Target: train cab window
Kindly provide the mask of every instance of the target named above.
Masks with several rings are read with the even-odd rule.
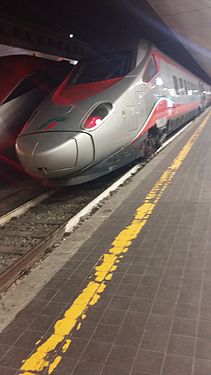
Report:
[[[179,78],[180,88],[180,94],[183,95],[184,93],[184,89],[183,82],[182,78]]]
[[[179,95],[179,92],[178,81],[176,76],[173,76],[174,87],[177,95]]]
[[[155,75],[158,71],[158,70],[154,56],[151,56],[151,57],[148,63],[144,73],[143,76],[143,82],[149,82]]]
[[[132,68],[132,55],[131,51],[124,51],[114,54],[107,54],[102,56],[86,59],[78,63],[76,67],[70,76],[68,82],[67,80],[67,85],[87,83],[101,81],[126,76]]]

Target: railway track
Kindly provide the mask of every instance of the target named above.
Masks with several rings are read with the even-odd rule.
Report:
[[[8,215],[2,227],[0,216],[0,292],[4,291],[16,280],[27,272],[33,264],[41,258],[55,243],[59,241],[66,232],[70,232],[74,227],[78,225],[79,221],[90,213],[105,198],[145,165],[146,161],[135,166],[128,171],[128,167],[95,181],[83,185],[65,188],[57,191],[45,192],[26,203],[27,209],[21,211],[22,215],[11,220],[11,215],[11,211],[4,214],[4,219]],[[164,147],[174,139],[183,129],[166,142],[157,152],[161,151]],[[21,209],[18,206],[15,210]],[[31,208],[26,212],[31,204]],[[35,204],[32,204],[34,199]]]
[[[57,241],[61,239],[64,234],[71,231],[79,222],[83,218],[89,214],[93,209],[98,204],[135,172],[143,166],[139,165],[134,167],[130,172],[119,179],[123,171],[118,171],[99,180],[79,186],[75,187],[64,188],[55,192],[20,216],[14,218],[0,227],[0,292],[5,291],[17,278],[26,273],[31,266],[44,255],[47,250]],[[113,182],[118,179],[117,183]]]

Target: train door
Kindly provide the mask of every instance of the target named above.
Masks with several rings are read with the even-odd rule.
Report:
[[[205,90],[204,86],[202,82],[199,82],[200,93],[201,99],[201,109],[203,110],[205,107]]]
[[[125,111],[126,119],[126,124],[128,131],[133,131],[137,129],[138,125],[138,121],[137,117],[136,106],[134,106],[130,105],[132,106],[127,106]]]
[[[140,119],[143,120],[143,119],[146,115],[146,86],[145,88],[143,84],[138,88],[138,91],[136,91],[136,96],[137,110],[137,114]]]
[[[142,78],[140,81],[139,85],[136,90],[136,99],[138,111],[139,118],[141,123],[146,120],[153,103],[155,102],[158,95],[158,94],[155,88],[156,88],[156,84],[154,78],[158,72],[158,69],[155,58],[153,55],[151,55],[145,67]]]

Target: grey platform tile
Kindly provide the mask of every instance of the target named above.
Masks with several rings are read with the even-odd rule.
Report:
[[[198,315],[199,305],[197,304],[178,303],[177,303],[175,312],[175,316],[179,318],[190,319],[188,320],[193,320],[197,319]]]
[[[185,252],[181,252],[177,251],[178,252],[173,252],[169,258],[167,264],[167,266],[172,267],[172,266],[175,267],[183,267],[185,261],[187,256]]]
[[[118,296],[113,296],[110,302],[109,307],[113,309],[124,310],[128,310],[128,308],[130,304],[132,297]]]
[[[0,343],[6,345],[10,345],[14,344],[15,341],[22,335],[23,331],[21,328],[15,328],[9,325],[1,334],[0,337]]]
[[[146,265],[138,264],[132,264],[128,266],[126,272],[130,274],[143,275],[145,271],[146,267]]]
[[[105,363],[105,361],[107,357],[111,347],[111,344],[109,343],[102,342],[91,340],[83,353],[82,358],[83,361],[92,362]]]
[[[138,327],[134,326],[131,322],[131,325],[126,324],[122,324],[122,325],[119,330],[117,336],[115,340],[115,343],[120,346],[125,346],[129,347],[138,348],[138,346],[140,343],[143,333],[144,329],[142,327]]]
[[[192,255],[194,256],[189,256],[188,260],[187,258],[186,268],[195,268],[202,269],[204,264],[204,257],[201,255]]]
[[[101,319],[101,323],[107,324],[120,326],[122,323],[126,315],[126,311],[124,310],[118,310],[107,308],[109,309],[106,309]]]
[[[211,302],[205,301],[203,301],[200,305],[200,320],[204,320],[211,321]]]
[[[100,374],[103,375],[130,375],[130,370],[124,369],[119,368],[111,366],[105,366],[103,369],[102,373]]]
[[[194,348],[195,338],[190,336],[175,335],[171,335],[169,339],[169,342],[167,350],[168,353],[173,354],[181,355],[186,356],[193,356],[194,352]]]
[[[164,272],[163,275],[163,279],[166,278],[173,278],[175,279],[180,278],[178,279],[182,278],[184,267],[166,267]]]
[[[209,301],[211,304],[211,282],[209,281],[205,281],[203,285],[202,293],[202,297],[203,301]]]
[[[194,375],[210,375],[211,371],[211,360],[200,359],[196,358],[194,366]]]
[[[141,348],[138,352],[136,358],[133,370],[135,372],[141,372],[139,373],[145,372],[152,375],[158,374],[161,368],[163,359],[164,358],[164,354],[162,353],[151,351],[144,349]]]
[[[187,336],[195,336],[196,332],[197,324],[197,320],[179,318],[175,318],[173,324],[172,330],[171,333],[174,334],[182,335]]]
[[[53,296],[54,297],[58,292],[58,289],[56,288],[53,289],[45,287],[38,293],[37,297],[36,295],[36,300],[40,302],[40,301],[44,301],[45,303],[51,300]]]
[[[163,276],[162,280],[160,284],[160,288],[161,287],[167,288],[166,287],[177,289],[175,288],[179,288],[180,284],[182,279],[181,280],[181,275],[176,276],[166,275],[168,276]]]
[[[124,323],[125,326],[128,326],[128,329],[135,327],[138,329],[140,328],[144,328],[147,320],[147,314],[140,312],[138,312],[128,311],[125,318]]]
[[[25,309],[24,309],[16,315],[15,319],[11,322],[7,329],[12,330],[13,328],[17,328],[22,329],[22,332],[30,326],[33,321],[37,318],[37,314],[33,314],[33,313],[28,311]],[[1,335],[0,337],[0,343],[1,341]]]
[[[172,318],[167,316],[162,315],[150,314],[149,317],[146,327],[147,330],[152,331],[168,334],[170,331],[171,326],[172,322]]]
[[[151,313],[152,312],[154,314],[169,316],[173,316],[175,313],[175,305],[170,302],[162,301],[161,302],[159,298],[157,299],[156,299],[153,305]]]
[[[68,270],[69,272],[78,268],[81,263],[81,261],[79,260],[73,260],[71,257],[71,260],[65,263],[65,264],[62,269]]]
[[[112,343],[114,342],[118,332],[119,328],[119,326],[104,324],[99,324],[96,329],[93,336],[92,337],[93,340],[108,343]]]
[[[93,308],[89,308],[86,312],[86,321],[90,321],[96,323],[98,323],[101,319],[105,311],[105,309],[104,308],[92,307]]]
[[[49,302],[49,303],[45,305],[45,306],[40,312],[41,315],[44,316],[50,316],[55,318],[61,313],[64,311],[66,304],[64,303]]]
[[[188,279],[197,280],[200,282],[203,276],[204,271],[203,268],[185,268],[184,271],[184,278]]]
[[[68,277],[66,274],[67,270],[65,269],[61,270],[64,272],[64,276],[62,279],[61,275],[61,271],[60,270],[60,275],[58,278],[56,274],[46,285],[45,288],[50,289],[58,289],[56,290],[63,288],[64,284],[68,278],[69,277],[70,277],[73,271],[72,272],[68,272]]]
[[[145,276],[163,276],[164,271],[164,267],[160,267],[155,265],[156,266],[150,266],[150,265],[146,267],[145,272],[144,271]]]
[[[154,275],[146,276],[144,275],[141,281],[141,286],[145,286],[154,287],[158,286],[159,282],[160,283],[162,276],[163,275],[156,276],[158,275]]]
[[[211,339],[204,338],[200,338],[200,336],[197,340],[196,353],[196,357],[203,359],[205,359],[210,360],[211,356],[210,354],[211,352]]]
[[[199,322],[198,329],[198,337],[204,338],[211,339],[211,322],[209,321],[200,320]]]
[[[162,267],[166,265],[167,261],[167,258],[165,257],[152,257],[150,261],[149,260],[149,265],[152,266]]]
[[[168,335],[162,333],[150,331],[145,331],[143,337],[141,345],[142,348],[148,350],[162,352],[164,353],[166,350],[166,348],[168,340]]]
[[[151,309],[153,302],[151,301],[147,301],[147,300],[136,297],[135,296],[132,300],[128,309],[131,311],[143,312],[144,313],[149,313]]]
[[[135,357],[136,351],[134,348],[124,346],[114,345],[111,350],[106,362],[106,365],[111,366],[116,368],[117,373],[118,373],[118,369],[122,369],[127,370],[131,369]]]
[[[181,356],[179,355],[167,354],[165,358],[164,363],[163,369],[161,373],[163,375],[191,375],[192,367],[192,357]]]
[[[135,294],[137,287],[137,285],[133,283],[126,284],[124,283],[120,283],[117,288],[114,294],[117,296],[124,297],[131,297]]]
[[[148,301],[153,301],[157,292],[158,288],[158,286],[154,287],[151,287],[139,286],[136,291],[135,296],[139,298],[141,298]]]
[[[51,316],[44,316],[43,314],[42,319],[39,315],[36,320],[33,321],[29,328],[31,330],[38,331],[42,334],[45,334],[53,325],[55,321],[55,318]]]
[[[1,343],[0,346],[0,361],[2,357],[9,351],[10,347],[10,345],[8,345]]]
[[[65,288],[58,291],[57,289],[57,292],[53,297],[51,300],[51,302],[56,303],[70,304],[74,300],[74,296],[76,296],[76,290],[73,286],[72,288]]]
[[[181,284],[181,288],[193,288],[195,290],[200,291],[201,289],[201,283],[199,283],[199,281],[195,279],[187,278],[183,278]]]
[[[18,370],[10,367],[0,365],[0,374],[3,375],[15,375],[17,371]]]
[[[31,352],[31,350],[30,348],[26,349],[26,348],[15,347],[11,347],[11,348],[4,356],[1,360],[0,363],[0,367],[1,365],[10,367],[15,368],[17,369],[21,367],[23,359],[27,358]]]
[[[197,289],[194,287],[181,287],[178,300],[179,303],[196,304],[200,303],[199,302],[200,296],[200,291],[197,287]]]
[[[175,303],[177,299],[178,295],[178,289],[176,288],[174,288],[160,287],[157,296],[157,300],[163,301],[167,301],[173,303]]]
[[[27,329],[20,337],[16,342],[15,345],[15,347],[20,348],[30,349],[31,351],[34,349],[35,345],[38,340],[42,339],[43,336],[41,335],[40,331],[38,331]]]
[[[131,264],[136,264],[134,265],[140,264],[140,266],[148,266],[146,265],[150,264],[150,259],[152,258],[141,255],[143,254],[138,254],[132,258]]]
[[[137,286],[141,281],[143,277],[143,275],[130,273],[125,273],[127,274],[124,274],[121,280],[121,284],[135,284]],[[112,280],[113,282],[113,277]]]

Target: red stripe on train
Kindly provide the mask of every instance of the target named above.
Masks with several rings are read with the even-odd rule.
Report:
[[[157,103],[155,107],[149,116],[144,126],[140,132],[135,138],[133,141],[134,141],[141,136],[156,123],[156,121],[160,120],[164,118],[168,119],[172,119],[196,109],[200,106],[200,102],[196,102],[187,104],[178,104],[170,103],[170,99],[163,99]]]
[[[117,77],[119,78],[115,78],[107,80],[95,82],[85,83],[73,85],[69,84],[67,79],[63,84],[61,84],[54,94],[52,100],[53,104],[60,105],[69,105],[74,104],[91,97],[109,88],[121,80],[124,77]]]

